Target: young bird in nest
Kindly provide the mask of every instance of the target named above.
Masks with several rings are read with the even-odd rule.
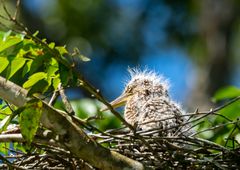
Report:
[[[151,130],[156,130],[159,136],[164,136],[168,137],[173,136],[178,136],[182,132],[190,127],[187,126],[181,126],[187,121],[183,115],[183,111],[175,102],[171,100],[168,94],[168,82],[160,76],[154,72],[146,71],[139,71],[133,69],[129,71],[131,76],[130,80],[127,84],[122,94],[116,99],[110,103],[114,109],[115,108],[125,105],[124,116],[125,120],[130,124],[140,130],[146,131]],[[184,132],[186,136],[190,132]],[[108,110],[106,108],[101,111]]]

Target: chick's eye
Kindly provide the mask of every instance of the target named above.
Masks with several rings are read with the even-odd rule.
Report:
[[[128,93],[132,93],[132,88],[129,87],[127,90]]]
[[[127,93],[132,93],[133,88],[130,86],[128,86],[125,91]]]

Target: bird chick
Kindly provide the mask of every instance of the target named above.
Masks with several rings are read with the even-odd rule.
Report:
[[[161,136],[176,136],[186,129],[186,126],[180,126],[187,121],[186,120],[183,115],[183,110],[175,102],[171,100],[168,94],[168,82],[162,77],[153,72],[145,70],[146,71],[141,71],[134,69],[130,70],[131,79],[127,84],[122,94],[110,104],[115,108],[121,106],[125,104],[124,117],[127,122],[133,126],[137,126],[137,130],[148,130],[152,129],[159,130],[158,133]]]

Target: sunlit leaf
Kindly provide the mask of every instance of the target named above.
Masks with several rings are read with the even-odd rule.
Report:
[[[6,41],[9,36],[11,35],[12,31],[10,29],[8,32],[4,33],[2,41]]]
[[[25,108],[21,114],[20,115],[20,126],[22,135],[27,142],[30,143],[31,143],[36,133],[39,126],[40,119],[41,117],[43,104],[42,103],[39,99],[38,101],[31,102],[26,104]]]
[[[11,121],[16,115],[17,114],[12,113],[12,114],[5,117],[0,123],[0,133],[1,133],[6,130]]]
[[[33,35],[35,38],[39,33],[39,31],[36,31]]]
[[[65,46],[58,46],[54,48],[57,49],[61,55],[66,54],[69,52],[67,51]]]
[[[8,59],[5,57],[0,57],[0,73],[5,70],[9,63]]]
[[[58,69],[58,64],[56,60],[55,59],[51,59],[51,61],[48,66],[47,69],[47,73],[48,77],[50,77],[56,74],[55,73],[57,70],[58,72],[59,67]]]
[[[221,89],[216,92],[213,98],[214,101],[220,101],[220,100],[233,98],[239,96],[240,96],[240,89],[233,86],[228,86],[230,87],[226,87]]]
[[[12,118],[9,114],[8,116],[7,116],[2,120],[0,122],[0,133],[4,131],[4,129],[5,131],[10,122]]]
[[[10,142],[6,142],[2,143],[1,141],[0,146],[0,153],[6,155],[8,154],[9,150],[8,148],[10,148]]]
[[[53,80],[52,84],[55,90],[59,89],[58,88],[58,84],[59,85],[61,81],[59,77],[59,74],[57,77],[53,78],[52,82]]]
[[[21,49],[20,49],[17,55],[17,57],[24,57],[24,54],[25,56],[28,52],[29,54],[29,50],[25,51],[27,50]]]
[[[6,75],[7,79],[10,79],[18,70],[22,68],[26,61],[26,59],[24,58],[15,58],[11,61],[10,66],[8,69],[7,76]]]
[[[52,42],[48,45],[49,47],[49,48],[53,49],[55,47],[55,43],[53,42]]]
[[[23,85],[24,88],[28,88],[32,86],[38,82],[39,81],[47,77],[47,74],[44,72],[39,72],[37,73],[36,73],[30,76],[29,78]]]
[[[0,52],[1,52],[6,49],[12,46],[17,44],[23,40],[19,37],[15,36],[4,36],[2,40],[0,40]]]
[[[0,116],[1,114],[5,116],[5,115],[9,115],[13,112],[12,111],[7,105],[3,104],[0,106],[2,106],[0,110]]]
[[[240,117],[240,101],[236,101],[238,102],[235,102],[231,104],[226,107],[225,107],[218,112],[222,113],[220,114],[223,115],[233,120],[235,120]]]

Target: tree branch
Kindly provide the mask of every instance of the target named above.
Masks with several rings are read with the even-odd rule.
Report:
[[[140,170],[144,169],[142,164],[129,158],[118,153],[107,149],[101,146],[96,142],[87,136],[77,125],[72,122],[72,118],[64,112],[56,109],[50,106],[45,102],[43,100],[43,111],[41,119],[41,122],[43,126],[51,130],[58,135],[61,143],[72,153],[77,157],[84,160],[89,163],[95,167],[102,169],[122,169],[126,168]],[[31,98],[27,98],[27,91],[19,86],[9,81],[2,77],[0,77],[0,97],[5,100],[19,107],[23,106]]]

